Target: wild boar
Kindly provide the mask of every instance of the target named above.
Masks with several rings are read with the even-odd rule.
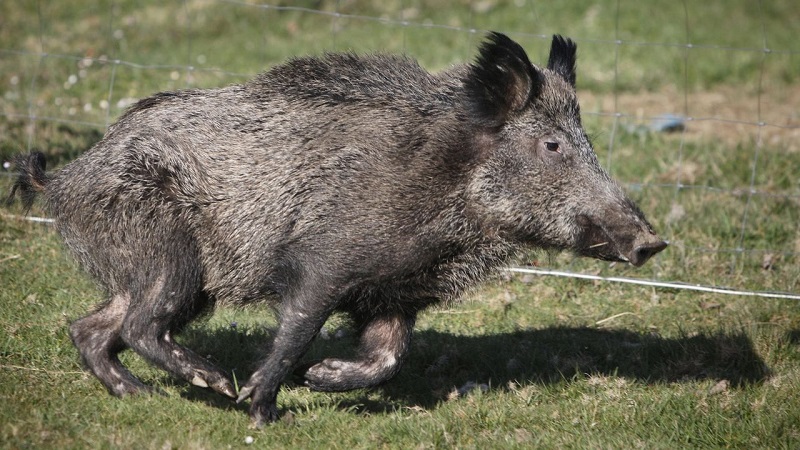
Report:
[[[564,249],[586,256],[640,265],[666,247],[641,212],[600,165],[582,125],[576,93],[576,44],[555,35],[546,68],[533,65],[520,45],[500,33],[490,33],[475,61],[433,75],[406,57],[344,53],[293,59],[246,83],[213,90],[188,90],[156,94],[133,105],[90,150],[57,172],[46,175],[43,155],[34,153],[17,158],[20,175],[14,187],[29,208],[35,194],[41,192],[69,251],[107,293],[107,300],[92,313],[71,323],[70,335],[88,369],[115,395],[122,396],[150,389],[120,364],[117,354],[128,347],[175,376],[241,401],[251,399],[250,416],[257,426],[277,419],[276,397],[283,379],[294,370],[303,385],[326,392],[374,386],[395,376],[407,354],[417,312],[431,305],[450,302],[527,248]],[[267,300],[275,304],[280,322],[270,351],[238,393],[225,372],[172,339],[193,318],[216,303],[240,303]],[[298,363],[332,312],[347,313],[358,331],[359,345],[353,357]]]

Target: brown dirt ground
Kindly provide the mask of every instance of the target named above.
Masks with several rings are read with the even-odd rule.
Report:
[[[758,93],[732,87],[721,87],[701,92],[687,92],[671,87],[655,92],[624,93],[599,95],[588,92],[579,93],[583,113],[599,113],[612,117],[616,111],[626,116],[622,119],[625,123],[648,125],[654,117],[669,113],[691,118],[686,124],[685,138],[695,140],[721,140],[727,143],[756,142],[760,135],[763,145],[782,148],[790,152],[800,152],[800,84],[768,90]]]

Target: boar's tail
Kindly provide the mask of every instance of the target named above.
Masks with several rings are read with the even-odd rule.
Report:
[[[19,174],[17,179],[11,189],[10,194],[6,202],[9,206],[13,201],[15,195],[18,191],[26,213],[29,211],[38,192],[43,192],[48,181],[48,177],[45,173],[46,161],[43,153],[34,151],[28,154],[17,155],[14,160],[14,164]]]

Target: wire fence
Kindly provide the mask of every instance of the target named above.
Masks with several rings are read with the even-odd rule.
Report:
[[[705,28],[726,25],[693,20],[691,4],[677,2],[681,39],[655,40],[625,19],[635,2],[619,0],[602,3],[611,13],[611,26],[596,32],[576,26],[570,35],[579,45],[579,84],[585,122],[593,129],[601,161],[647,211],[673,246],[643,271],[565,257],[539,258],[535,263],[549,268],[518,267],[511,270],[554,276],[597,277],[608,281],[700,286],[707,290],[734,293],[797,299],[800,259],[800,183],[797,176],[771,176],[773,170],[800,164],[800,113],[794,100],[800,101],[800,91],[779,78],[800,77],[800,50],[775,39],[770,31],[772,2],[758,1],[752,16],[754,37],[745,43],[708,39]],[[241,81],[291,55],[333,50],[396,51],[414,55],[442,50],[428,59],[438,66],[471,60],[483,35],[490,29],[507,33],[527,47],[537,63],[554,30],[533,26],[533,33],[491,18],[501,9],[492,1],[457,2],[452,11],[458,21],[430,12],[444,5],[437,1],[388,3],[385,12],[378,3],[335,1],[291,5],[233,0],[201,1],[187,0],[174,4],[174,16],[160,22],[170,28],[158,30],[148,23],[158,2],[99,2],[69,15],[67,23],[56,23],[66,13],[43,0],[27,6],[29,29],[20,30],[20,40],[0,49],[6,80],[1,116],[8,131],[11,150],[22,151],[50,146],[50,127],[103,132],[125,108],[141,97],[163,90],[218,86]],[[751,76],[704,90],[694,87],[700,71],[736,71],[749,64]],[[92,32],[74,31],[96,38],[97,42],[72,41],[72,31],[94,26]],[[172,34],[177,50],[168,52],[158,47],[167,42],[152,33]],[[649,53],[652,70],[641,69],[631,62]],[[219,42],[241,41],[242,58],[228,47]],[[522,11],[536,10],[535,5],[519,0],[512,3]],[[236,33],[213,34],[227,22]],[[696,172],[718,172],[715,183]],[[702,58],[713,58],[721,68],[711,68]],[[28,219],[49,224],[50,218],[33,216]],[[629,86],[652,77],[637,90]],[[0,176],[12,176],[6,165]],[[790,15],[785,18],[787,25],[797,18]],[[738,167],[726,162],[738,158]],[[587,71],[589,82],[580,83]]]

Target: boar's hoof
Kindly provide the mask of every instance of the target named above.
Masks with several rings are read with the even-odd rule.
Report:
[[[216,392],[231,398],[237,398],[233,385],[228,379],[223,376],[218,376],[215,381],[213,376],[210,380],[201,376],[196,373],[190,381],[191,384],[202,388],[210,388]],[[207,374],[211,375],[215,374]]]
[[[239,391],[239,395],[236,402],[240,403],[251,397],[251,404],[249,412],[251,420],[251,427],[259,429],[264,427],[266,424],[277,421],[279,417],[276,401],[276,392],[270,398],[261,390],[252,385],[247,385]]]
[[[311,361],[296,368],[293,373],[293,381],[298,385],[305,386],[318,391],[338,391],[343,389],[325,389],[325,386],[332,383],[341,382],[342,372],[345,365],[344,361],[333,359]]]
[[[216,380],[212,378],[210,379],[204,379],[198,376],[191,380],[191,384],[202,387],[210,387],[214,391],[225,396],[236,399],[237,397],[232,382],[224,377],[218,377]],[[203,385],[194,382],[197,381],[204,383]]]
[[[275,403],[271,403],[261,405],[255,403],[250,407],[251,428],[260,429],[266,425],[277,421],[279,417],[278,409]]]
[[[208,388],[208,383],[202,378],[196,375],[189,381],[192,385],[204,388]]]
[[[253,392],[254,388],[253,386],[245,386],[239,391],[239,395],[236,399],[236,403],[241,403],[251,396]]]
[[[216,383],[212,383],[210,387],[216,392],[226,396],[230,398],[236,399],[237,397],[234,388],[232,384],[229,380],[225,379],[219,379]]]

